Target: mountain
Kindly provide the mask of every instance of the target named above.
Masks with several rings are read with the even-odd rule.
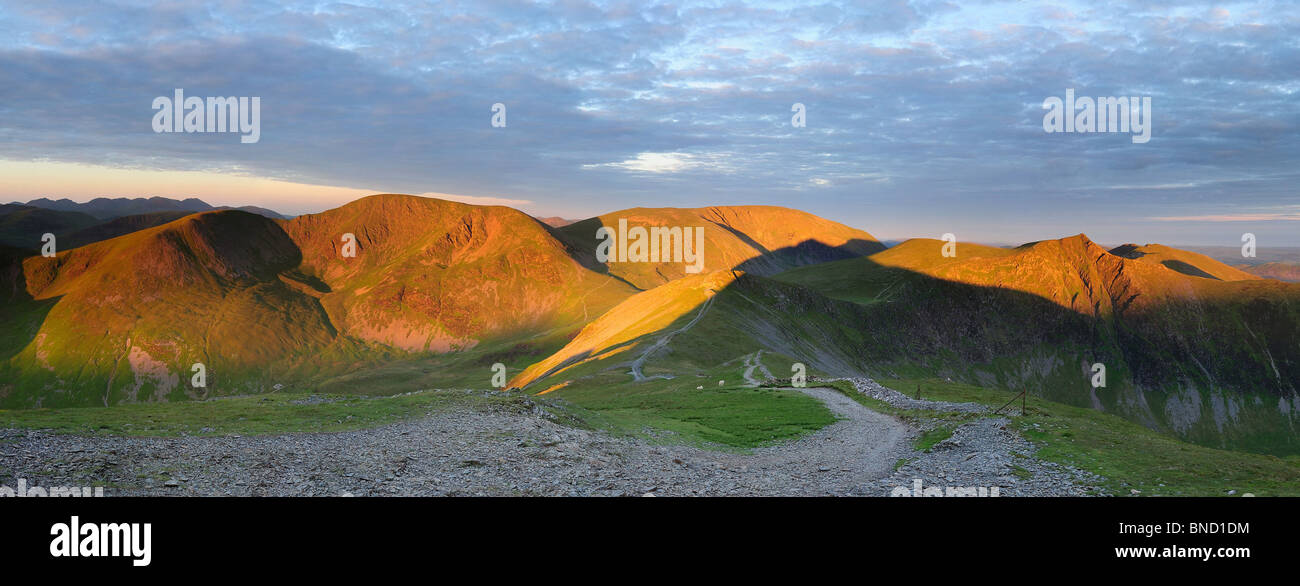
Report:
[[[392,194],[371,196],[323,213],[300,216],[280,224],[304,253],[300,271],[323,285],[319,299],[340,331],[357,338],[405,350],[445,352],[472,348],[487,338],[524,337],[589,320],[633,292],[627,285],[583,266],[568,255],[564,246],[539,221],[510,207],[478,206],[428,198]],[[340,254],[344,233],[354,234],[357,246],[356,258],[343,258]]]
[[[390,194],[367,197],[325,212],[278,220],[234,210],[127,217],[70,231],[95,241],[48,258],[0,245],[0,409],[186,399],[270,390],[282,384],[356,393],[487,385],[494,363],[506,364],[513,385],[532,392],[609,391],[676,378],[702,384],[727,368],[755,371],[759,355],[783,372],[795,362],[829,375],[934,376],[1014,390],[1108,412],[1202,444],[1280,454],[1300,454],[1295,418],[1300,415],[1300,286],[1252,276],[1197,254],[1153,244],[1105,250],[1083,235],[1007,248],[958,243],[952,256],[938,240],[912,239],[886,249],[868,233],[795,210],[765,206],[628,209],[557,228],[510,208]],[[630,232],[632,227],[700,228],[704,257],[698,274],[670,257],[641,262],[597,261],[600,227]],[[194,363],[206,366],[207,387],[189,385]],[[1090,385],[1094,363],[1106,366],[1106,386]],[[51,210],[15,209],[39,220]]]
[[[644,291],[688,274],[685,262],[672,259],[667,262],[599,262],[596,258],[598,244],[597,231],[603,227],[617,230],[624,224],[630,233],[633,229],[658,227],[703,229],[703,263],[699,275],[733,267],[757,275],[770,275],[799,266],[872,254],[885,248],[871,234],[797,210],[772,206],[721,206],[701,208],[632,208],[584,220],[559,228],[554,232],[570,246],[574,255],[589,266],[603,265],[602,269]]]
[[[1111,254],[1127,258],[1160,264],[1183,274],[1226,281],[1258,279],[1258,277],[1242,270],[1227,265],[1202,254],[1173,248],[1157,244],[1149,244],[1142,246],[1134,244],[1126,244],[1110,250]]]
[[[122,216],[146,214],[161,212],[193,212],[236,209],[275,219],[285,219],[285,217],[271,210],[254,206],[243,206],[235,208],[225,206],[215,207],[197,198],[189,198],[182,200],[161,197],[139,198],[108,198],[100,197],[85,203],[78,203],[66,198],[57,200],[41,198],[31,200],[25,205],[49,210],[84,213],[100,220],[108,220]]]
[[[61,235],[58,240],[59,248],[73,248],[131,233],[140,230],[168,223],[194,213],[186,211],[171,211],[122,216]]]
[[[537,218],[541,222],[549,226],[557,228],[569,225],[577,221],[563,218],[556,216]]]
[[[782,282],[805,286],[834,298],[855,302],[869,310],[863,324],[872,333],[858,351],[874,375],[921,370],[943,377],[1031,392],[1054,400],[1116,413],[1153,428],[1203,443],[1274,453],[1300,453],[1294,418],[1300,414],[1300,351],[1294,337],[1300,329],[1300,286],[1255,278],[1233,281],[1188,274],[1185,267],[1110,254],[1083,235],[1003,249],[958,244],[956,258],[943,257],[939,240],[910,240],[874,256],[796,269],[775,277]],[[1107,380],[1105,388],[1091,387],[1092,364],[1105,364]],[[1198,269],[1209,274],[1222,268],[1204,264]],[[1193,257],[1168,251],[1165,259]]]
[[[0,208],[0,245],[37,251],[43,245],[42,236],[47,233],[55,234],[58,245],[57,237],[62,234],[83,229],[99,223],[98,219],[82,212],[53,210],[18,204],[2,204]]]
[[[328,211],[279,221],[239,211],[165,212],[121,217],[73,232],[66,241],[88,245],[62,250],[52,259],[15,252],[5,256],[6,326],[0,336],[0,406],[17,407],[108,404],[125,401],[168,400],[266,390],[277,384],[302,384],[360,392],[413,385],[486,384],[492,363],[503,362],[517,369],[559,351],[588,324],[639,291],[686,274],[675,263],[607,264],[594,262],[594,236],[577,224],[556,229],[517,210],[387,193],[368,197]],[[761,206],[690,210],[630,210],[610,215],[649,225],[705,226],[705,267],[741,268],[761,275],[809,263],[864,254],[881,248],[869,234],[793,210]],[[207,366],[208,387],[189,387],[190,365],[200,362]],[[344,247],[355,248],[355,256],[343,256]]]
[[[217,211],[186,216],[173,222],[61,252],[54,259],[31,255],[21,261],[21,287],[5,308],[6,335],[0,356],[7,359],[0,367],[0,405],[15,407],[94,405],[150,400],[171,400],[207,396],[207,390],[188,386],[192,363],[205,363],[210,387],[230,392],[256,391],[277,374],[276,365],[286,358],[311,354],[331,343],[336,333],[318,303],[289,284],[284,274],[302,261],[297,247],[282,229],[269,219],[240,211]]]
[[[492,362],[526,360],[531,352],[553,352],[584,323],[635,292],[629,285],[580,265],[542,223],[511,208],[475,206],[412,196],[386,195],[365,198],[328,212],[279,221],[234,210],[196,213],[165,224],[59,252],[53,259],[18,252],[6,253],[4,327],[0,342],[0,407],[93,405],[263,391],[282,383],[342,384],[337,377],[426,354],[479,352],[488,361],[474,381],[485,385]],[[189,387],[190,366],[198,361],[207,365],[208,387],[199,390]],[[339,256],[344,233],[356,236],[357,254],[352,259]]]
[[[1300,352],[1294,337],[1300,329],[1300,286],[1253,278],[1227,281],[1212,276],[1232,274],[1183,251],[1155,245],[1141,246],[1155,258],[1128,258],[1105,250],[1083,235],[1007,248],[958,243],[955,256],[943,256],[944,241],[915,238],[873,255],[794,268],[768,277],[729,270],[680,278],[632,296],[586,326],[568,345],[513,377],[511,385],[530,392],[589,398],[601,394],[632,392],[636,395],[713,384],[725,373],[754,366],[760,354],[778,378],[790,376],[784,367],[797,362],[823,375],[842,376],[866,374],[883,378],[946,378],[985,386],[1027,391],[1035,396],[1116,414],[1156,430],[1207,445],[1283,455],[1300,453],[1295,419],[1300,413]],[[1093,364],[1106,366],[1105,387],[1093,388]],[[1177,259],[1211,276],[1189,273],[1186,266],[1158,261]]]

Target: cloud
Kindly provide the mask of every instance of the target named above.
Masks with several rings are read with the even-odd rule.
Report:
[[[232,4],[180,1],[147,7],[86,1],[19,3],[0,14],[0,160],[86,164],[115,169],[231,174],[309,185],[358,186],[391,192],[488,193],[576,216],[643,204],[683,205],[758,203],[794,205],[869,229],[887,221],[925,233],[966,232],[1026,240],[1076,233],[1126,223],[1134,230],[1173,229],[1176,222],[1149,218],[1223,216],[1222,201],[1253,210],[1297,203],[1300,120],[1295,114],[1300,80],[1300,4],[1246,1],[1232,5],[1230,13],[1128,2],[1061,1],[1048,9],[1033,3],[916,1],[782,3],[472,2],[352,4],[253,0]],[[189,96],[261,96],[262,141],[244,146],[226,136],[151,133],[150,101],[181,86]],[[1139,146],[1118,135],[1044,134],[1042,100],[1070,88],[1081,96],[1153,96],[1152,142]],[[29,181],[0,183],[0,196],[30,200]],[[508,107],[508,126],[492,128],[490,106],[499,102]],[[791,104],[807,106],[807,127],[790,126]],[[1007,210],[1036,215],[1008,229]],[[304,198],[300,210],[333,200]]]
[[[695,156],[684,153],[647,153],[639,153],[636,157],[620,162],[584,165],[584,168],[595,168],[602,167],[619,168],[631,171],[651,173],[674,173],[699,167],[703,164]]]
[[[1150,219],[1165,222],[1240,222],[1279,221],[1300,221],[1300,213],[1263,213],[1251,214],[1244,214],[1210,215],[1188,216],[1158,216]]]

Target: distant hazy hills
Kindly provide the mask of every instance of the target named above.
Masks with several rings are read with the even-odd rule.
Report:
[[[147,198],[97,198],[85,203],[78,203],[68,199],[53,200],[46,198],[34,199],[26,203],[0,204],[0,245],[26,249],[40,249],[42,236],[47,233],[55,235],[58,248],[71,248],[168,222],[191,213],[224,209],[239,209],[270,218],[285,219],[280,214],[267,209],[249,206],[239,208],[215,207],[195,198],[181,200],[159,197]]]
[[[1294,262],[1271,262],[1267,263],[1250,265],[1240,265],[1239,268],[1244,271],[1257,276],[1265,278],[1270,278],[1290,282],[1300,283],[1300,263]]]
[[[245,206],[234,208],[227,206],[214,207],[197,198],[189,198],[181,200],[162,197],[140,198],[108,198],[100,197],[84,203],[78,203],[68,199],[53,200],[46,198],[40,198],[29,201],[24,205],[57,211],[80,212],[102,220],[110,219],[122,216],[160,212],[196,212],[226,209],[237,209],[276,219],[285,219],[285,217],[271,210],[253,206]]]
[[[549,217],[538,218],[539,221],[552,227],[556,227],[556,228],[568,225],[573,223],[577,220],[571,220],[556,216]]]
[[[1149,244],[1142,246],[1134,244],[1126,244],[1110,250],[1112,254],[1145,262],[1158,263],[1175,271],[1189,275],[1226,281],[1237,280],[1248,280],[1258,277],[1215,260],[1207,256],[1193,252],[1180,250],[1157,244]]]
[[[1190,246],[1182,248],[1210,256],[1243,271],[1260,277],[1300,283],[1300,247],[1285,247],[1261,246],[1256,251],[1257,256],[1245,259],[1241,253],[1241,249],[1237,247],[1208,247]]]
[[[0,244],[17,248],[38,250],[42,243],[41,237],[48,232],[58,235],[71,233],[97,224],[102,221],[83,212],[53,210],[18,204],[2,204],[0,208]]]

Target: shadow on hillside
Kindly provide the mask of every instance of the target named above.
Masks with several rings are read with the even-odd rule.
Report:
[[[764,249],[761,255],[742,262],[734,268],[750,273],[762,276],[771,276],[793,268],[866,256],[886,249],[877,242],[860,239],[854,239],[838,246],[830,246],[814,239],[807,239],[794,246],[785,247],[772,251]],[[740,234],[730,227],[722,226],[734,233]],[[761,248],[756,242],[751,245]]]
[[[800,266],[864,256],[885,250],[885,246],[879,242],[861,239],[854,239],[837,246],[830,246],[811,238],[805,240],[796,245],[772,250],[762,245],[749,235],[729,225],[707,220],[711,227],[725,231],[756,251],[757,255],[731,267],[712,265],[706,257],[706,271],[723,270],[733,268],[760,275],[771,275]],[[542,224],[548,231],[565,245],[567,251],[572,258],[587,269],[619,279],[639,290],[643,289],[610,272],[610,267],[596,259],[597,240],[595,234],[600,227],[616,228],[615,225],[602,223],[600,217],[586,219],[560,228],[555,228]]]
[[[915,376],[917,371],[979,385],[999,387],[1082,407],[1101,408],[1154,429],[1212,446],[1290,453],[1300,450],[1300,438],[1293,430],[1263,447],[1254,427],[1223,428],[1217,401],[1236,401],[1245,408],[1249,396],[1292,397],[1300,372],[1300,357],[1293,343],[1295,331],[1300,331],[1300,308],[1286,298],[1167,301],[1099,316],[1081,313],[1034,294],[1005,288],[953,282],[863,258],[843,263],[817,265],[769,278],[748,272],[721,290],[710,312],[739,338],[760,346],[732,351],[738,356],[762,348],[838,377],[865,373],[892,378]],[[677,360],[697,360],[701,370],[710,367],[710,350],[733,341],[678,335],[669,345]],[[697,304],[664,329],[632,341],[645,345],[687,324],[703,304]],[[1165,401],[1188,401],[1180,394],[1191,388],[1197,395],[1188,412],[1170,412]],[[1108,384],[1103,390],[1091,388],[1092,364],[1106,364]],[[586,351],[549,370],[548,375],[593,356]],[[533,391],[561,381],[540,378],[527,385]],[[1252,416],[1275,417],[1281,427],[1285,418],[1262,408]],[[596,357],[612,352],[614,347],[597,350]],[[1123,308],[1125,299],[1111,299],[1114,306]]]
[[[0,362],[9,360],[33,342],[48,314],[57,303],[59,298],[36,300],[27,292],[27,283],[22,264],[24,258],[38,254],[38,252],[8,247],[0,247],[0,319],[4,324],[4,329],[0,336]]]

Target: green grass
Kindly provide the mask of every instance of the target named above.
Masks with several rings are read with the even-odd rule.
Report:
[[[740,368],[728,367],[710,371],[701,376],[680,376],[672,380],[660,379],[638,383],[629,381],[621,370],[590,376],[545,397],[562,401],[564,406],[591,426],[621,434],[647,437],[666,442],[729,448],[751,448],[796,438],[835,422],[835,417],[821,402],[798,391],[740,386]],[[729,383],[718,387],[718,380],[725,380]]]
[[[425,391],[395,396],[370,398],[351,395],[317,395],[328,402],[306,403],[311,395],[304,393],[278,393],[170,403],[125,404],[106,407],[79,407],[55,409],[0,410],[0,427],[46,429],[61,433],[91,434],[96,433],[137,436],[222,435],[236,434],[251,435],[297,432],[334,432],[367,428],[425,415],[432,411],[460,405],[509,404],[520,402],[521,397],[501,395],[488,396],[462,391]]]
[[[922,433],[914,442],[914,446],[917,450],[928,453],[937,444],[949,438],[953,435],[953,428],[949,427],[938,427]]]
[[[1238,495],[1249,492],[1259,496],[1300,496],[1300,459],[1218,449],[1185,442],[1151,430],[1113,415],[1030,397],[1027,416],[1020,416],[1019,401],[1007,410],[1022,435],[1037,446],[1036,457],[1090,471],[1105,477],[1104,486],[1114,494],[1129,495],[1133,489],[1145,496],[1226,496],[1229,490],[1235,490]],[[948,401],[975,402],[1001,407],[1015,395],[1010,392],[932,379],[920,380],[898,380],[880,379],[880,384],[911,394],[920,383],[924,398]]]

